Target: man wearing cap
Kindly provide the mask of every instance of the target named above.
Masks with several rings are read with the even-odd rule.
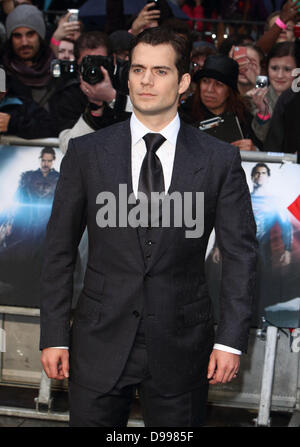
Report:
[[[50,82],[50,64],[54,56],[49,46],[45,43],[46,27],[41,11],[33,5],[19,5],[7,16],[6,23],[7,38],[8,40],[6,50],[3,55],[3,64],[8,74],[18,81],[32,90],[32,96],[36,101],[42,93],[42,87],[44,87]]]
[[[26,103],[35,103],[35,109],[39,105],[42,110],[42,117],[47,111],[49,120],[49,127],[46,131],[46,136],[56,137],[58,134],[58,120],[56,115],[52,110],[48,102],[48,94],[52,87],[50,67],[54,56],[53,52],[45,42],[46,28],[42,13],[38,8],[32,5],[23,4],[18,6],[7,16],[6,23],[7,42],[6,47],[2,56],[2,64],[6,72],[7,82],[7,90],[9,96],[17,97]],[[32,135],[27,138],[33,138]]]

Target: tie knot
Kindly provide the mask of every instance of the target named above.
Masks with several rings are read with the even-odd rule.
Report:
[[[147,152],[153,152],[155,153],[158,149],[164,142],[166,140],[161,134],[157,133],[147,133],[149,134],[144,135],[143,139],[144,139],[146,144]]]

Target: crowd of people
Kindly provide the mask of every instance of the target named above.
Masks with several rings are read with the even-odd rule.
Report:
[[[65,11],[53,22],[47,20],[46,8],[58,8],[58,3],[26,0],[2,0],[0,4],[2,21],[0,62],[6,73],[6,88],[0,95],[0,132],[28,139],[37,138],[58,137],[62,152],[66,152],[70,138],[89,133],[129,117],[132,110],[127,88],[128,54],[132,38],[146,28],[159,26],[171,28],[188,39],[190,46],[190,72],[192,76],[191,86],[178,105],[179,115],[187,122],[199,127],[203,121],[216,117],[222,117],[222,123],[234,115],[240,132],[232,131],[232,140],[226,135],[226,140],[244,150],[262,151],[297,152],[299,136],[295,124],[298,97],[297,70],[299,58],[298,28],[300,21],[298,2],[293,0],[281,1],[244,1],[160,0],[159,10],[154,3],[148,3],[135,15],[123,20],[122,29],[112,11],[119,15],[118,8],[123,2],[118,0],[107,1],[107,23],[101,28],[84,21],[79,17],[72,20],[67,8],[80,7],[84,1],[59,2],[59,9],[66,7]],[[235,27],[230,35],[225,38],[216,40],[203,30],[211,29],[212,22],[204,19],[224,20],[229,17],[244,20],[261,20],[265,22],[264,31],[257,39],[249,28],[246,34]],[[171,4],[186,14],[188,20],[175,17]],[[258,81],[258,76],[266,76],[263,82]],[[100,56],[95,59],[88,56]]]

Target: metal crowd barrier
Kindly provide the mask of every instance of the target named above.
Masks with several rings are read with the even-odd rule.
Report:
[[[214,405],[249,409],[260,412],[257,425],[270,425],[270,410],[292,413],[292,426],[300,426],[300,354],[291,353],[285,337],[278,337],[278,331],[274,330],[275,336],[271,336],[271,342],[267,344],[266,337],[262,337],[258,330],[253,328],[250,334],[248,354],[242,359],[240,374],[236,380],[223,386],[211,387],[209,394],[209,403]],[[49,379],[42,370],[40,363],[40,353],[38,347],[40,309],[34,308],[7,306],[1,305],[0,310],[0,347],[6,344],[9,348],[7,354],[0,351],[0,386],[10,386],[29,387],[38,390],[38,395],[35,399],[35,409],[31,409],[16,407],[0,406],[0,415],[49,420],[68,421],[69,417],[68,412],[61,412],[53,411],[52,390],[57,387],[66,391],[68,385],[58,385]],[[241,152],[242,161],[260,162],[297,163],[297,156],[293,154],[285,154],[261,152]],[[0,136],[0,145],[37,146],[51,146],[58,147],[58,139],[25,140],[11,136]],[[143,426],[143,422],[139,420],[130,420],[128,426]],[[265,397],[265,380],[268,388],[267,402],[261,402]],[[269,361],[271,351],[271,368],[264,368]],[[21,372],[16,370],[21,362]],[[24,359],[27,355],[27,363]]]
[[[14,136],[0,134],[0,145],[4,145],[25,146],[30,146],[47,147],[45,146],[59,147],[59,138],[32,139],[29,140]]]

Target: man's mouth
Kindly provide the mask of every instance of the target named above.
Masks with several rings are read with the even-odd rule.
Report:
[[[139,93],[139,96],[146,97],[154,97],[155,95],[151,93],[146,92],[143,92]]]
[[[25,47],[21,47],[20,50],[21,52],[25,52],[32,51],[32,47],[27,46]]]

